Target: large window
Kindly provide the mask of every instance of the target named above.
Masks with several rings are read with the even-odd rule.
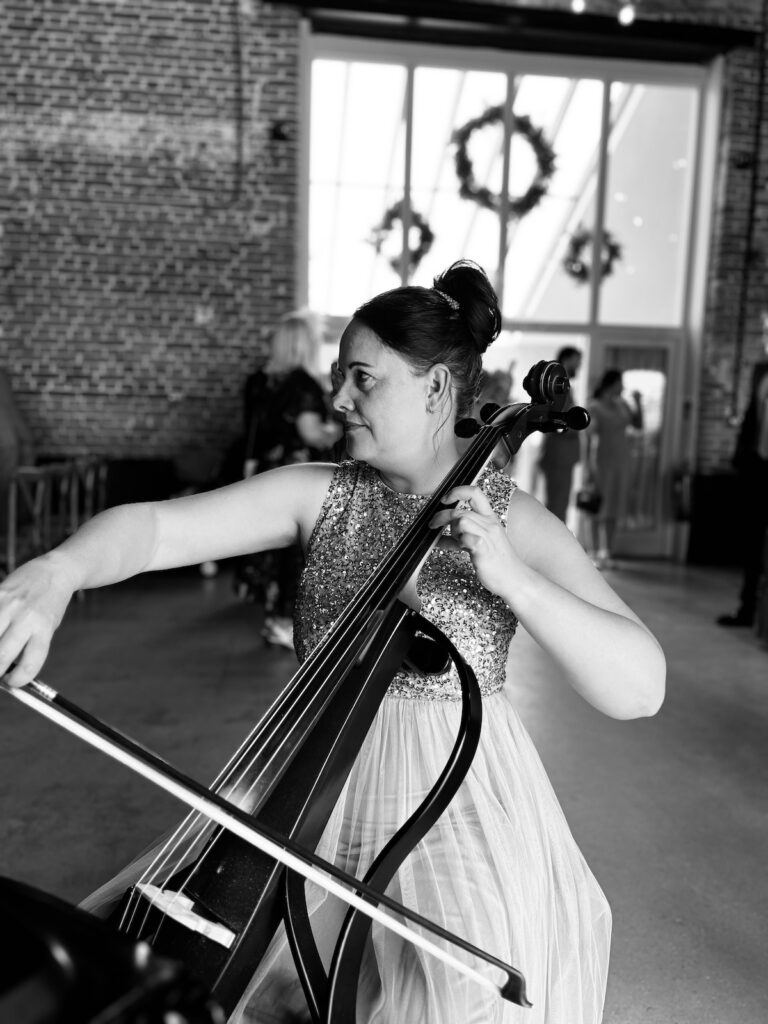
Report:
[[[609,367],[624,369],[627,385],[647,397],[649,427],[635,445],[630,506],[624,524],[627,549],[648,554],[671,551],[670,479],[679,458],[686,350],[697,343],[703,304],[709,210],[703,192],[715,162],[715,68],[607,61],[488,51],[432,49],[401,44],[314,36],[307,43],[308,146],[306,162],[307,260],[302,299],[328,319],[328,365],[341,328],[358,305],[379,291],[407,283],[430,285],[434,276],[460,257],[483,265],[499,293],[505,330],[486,356],[486,368],[513,376],[512,399],[526,400],[519,387],[530,364],[572,344],[585,356],[576,396],[587,404],[596,379]],[[521,473],[530,490],[537,491],[535,445],[529,442]]]
[[[547,58],[457,53],[452,67],[442,51],[431,64],[420,51],[418,59],[405,47],[347,43],[348,57],[320,38],[312,47],[307,298],[311,307],[331,316],[346,317],[366,296],[401,283],[424,283],[459,256],[476,260],[488,271],[501,296],[505,320],[514,323],[582,326],[591,322],[674,327],[683,325],[690,216],[696,160],[696,127],[702,75],[699,69],[635,69],[635,75],[609,73],[594,62],[571,62],[566,72]]]

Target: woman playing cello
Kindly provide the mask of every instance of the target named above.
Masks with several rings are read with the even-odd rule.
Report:
[[[537,755],[504,689],[508,649],[518,622],[550,654],[578,694],[603,713],[618,720],[655,714],[664,698],[665,657],[652,635],[609,586],[562,523],[492,467],[471,486],[457,488],[444,499],[459,504],[437,514],[435,524],[446,531],[401,597],[444,631],[475,670],[484,697],[484,722],[478,751],[459,792],[432,830],[407,859],[387,892],[419,912],[522,968],[533,1009],[505,1005],[376,925],[364,956],[357,1019],[368,1024],[597,1024],[601,1020],[609,953],[611,911],[574,841]],[[72,593],[148,571],[226,558],[301,541],[307,557],[296,608],[295,637],[299,659],[305,658],[458,460],[454,423],[473,400],[484,351],[501,329],[496,295],[480,267],[460,261],[435,280],[434,288],[402,287],[378,296],[359,308],[341,338],[333,406],[344,421],[349,459],[340,465],[310,464],[283,467],[209,493],[106,510],[55,550],[19,568],[0,585],[0,673],[18,658],[10,680],[19,685],[36,676]],[[395,676],[319,842],[317,853],[360,878],[385,841],[421,800],[452,749],[459,706],[455,673],[423,675],[403,670]],[[278,932],[231,1019],[269,1023],[302,1011],[303,998],[284,937]],[[322,953],[324,935],[333,936],[342,912],[334,899],[311,890],[308,909]]]

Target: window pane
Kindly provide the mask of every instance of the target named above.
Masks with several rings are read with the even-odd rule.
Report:
[[[499,214],[459,195],[460,182],[455,169],[455,146],[451,141],[454,132],[489,109],[504,104],[507,90],[507,76],[499,73],[421,67],[416,70],[414,78],[414,111],[411,177],[412,208],[417,216],[423,218],[435,236],[430,250],[420,263],[413,277],[414,283],[429,284],[434,276],[459,258],[472,259],[482,266],[492,280],[496,280],[499,252]],[[467,147],[477,184],[499,193],[503,163],[503,123],[491,123],[472,132]],[[414,230],[412,245],[418,244],[419,234]]]
[[[547,194],[528,214],[509,221],[504,282],[504,314],[508,317],[559,322],[585,322],[589,314],[589,285],[568,276],[562,267],[568,240],[586,216],[586,208],[594,202],[596,183],[603,84],[597,81],[527,75],[518,79],[513,110],[518,117],[528,117],[534,127],[542,130],[556,157],[555,172],[549,182]],[[534,178],[537,165],[532,147],[519,132],[512,137],[510,169],[510,193],[514,198],[523,195]]]
[[[589,322],[591,287],[587,270],[597,260],[593,251],[603,82],[592,78],[568,78],[544,73],[509,77],[506,71],[420,66],[414,69],[410,181],[410,250],[423,249],[408,279],[424,285],[457,258],[472,258],[485,268],[495,285],[501,283],[505,319],[581,326]],[[399,207],[405,200],[406,68],[397,55],[388,62],[315,58],[312,65],[308,253],[308,304],[329,316],[347,317],[363,299],[399,284],[403,233]],[[691,195],[694,170],[698,89],[690,85],[645,85],[621,82],[610,85],[610,128],[603,222],[607,240],[621,247],[600,287],[598,316],[601,322],[652,327],[682,325]],[[484,188],[495,205],[505,191],[514,200],[525,195],[541,166],[536,157],[534,131],[542,131],[541,153],[550,147],[556,163],[545,194],[530,211],[507,221],[504,266],[499,268],[502,227],[499,211],[460,195],[454,132],[495,111],[499,114],[472,130],[465,145],[476,189]],[[509,143],[509,181],[502,183],[505,148],[503,114],[509,91],[519,124]],[[565,259],[580,231],[583,242],[579,255],[586,269],[582,280],[565,268]]]
[[[382,239],[377,253],[375,230],[387,210],[402,197],[404,184],[404,130],[403,114],[407,75],[403,66],[326,60],[315,60],[312,67],[312,108],[310,153],[309,286],[309,306],[328,314],[347,316],[366,298],[400,283],[399,275],[390,264]],[[397,224],[387,240],[398,254]]]
[[[613,83],[611,89],[611,128],[606,196],[605,225],[612,239],[621,246],[621,257],[614,265],[611,275],[603,278],[600,300],[600,321],[610,323],[678,326],[682,322],[686,250],[693,165],[697,92],[691,87],[659,86]]]

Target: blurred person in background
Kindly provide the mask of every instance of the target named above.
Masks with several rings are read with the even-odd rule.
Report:
[[[308,310],[297,310],[282,318],[272,335],[270,356],[265,366],[247,377],[244,391],[245,443],[243,477],[282,466],[330,458],[333,447],[342,437],[342,425],[330,417],[328,397],[320,381],[319,357],[321,342],[321,330],[317,316]],[[262,553],[241,564],[237,574],[240,586],[252,594],[263,594],[265,605],[264,639],[268,643],[293,648],[293,610],[298,579],[303,563],[300,548],[296,545]]]
[[[4,536],[8,527],[7,519],[8,493],[16,468],[21,465],[30,465],[34,463],[34,454],[31,433],[17,405],[7,373],[0,367],[0,536]]]
[[[749,401],[738,434],[733,463],[739,477],[743,576],[738,609],[734,613],[721,615],[717,620],[718,624],[725,627],[753,625],[756,614],[760,579],[765,571],[765,545],[768,526],[768,333],[764,333],[765,357],[756,364],[753,371]]]
[[[588,409],[592,421],[585,432],[586,456],[585,482],[597,490],[601,499],[600,506],[593,518],[593,558],[598,568],[615,568],[613,555],[615,535],[618,523],[624,513],[629,479],[630,457],[629,429],[643,430],[643,412],[641,394],[635,390],[631,403],[624,398],[623,378],[620,370],[612,368],[604,372],[593,393],[593,398]]]

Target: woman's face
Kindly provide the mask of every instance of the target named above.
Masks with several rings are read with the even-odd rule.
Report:
[[[344,419],[348,454],[353,458],[364,461],[382,471],[400,472],[416,466],[426,453],[433,455],[433,441],[438,426],[443,418],[439,410],[429,412],[431,374],[420,374],[401,356],[383,343],[373,331],[361,322],[352,320],[342,335],[338,362],[334,368],[334,408]]]

